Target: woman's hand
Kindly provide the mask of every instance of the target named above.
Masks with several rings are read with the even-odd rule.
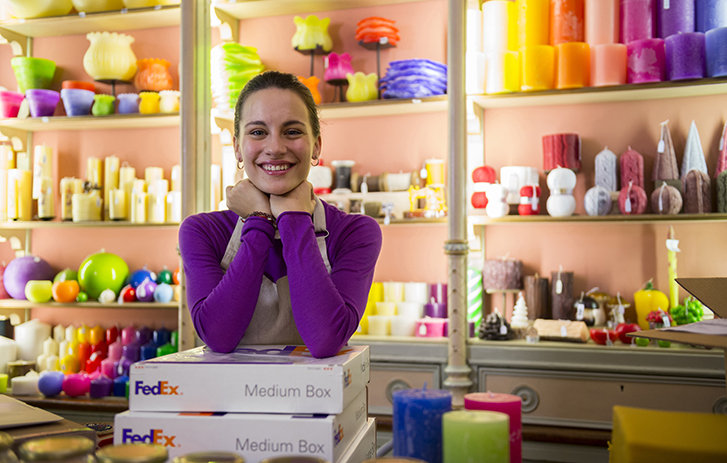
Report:
[[[245,217],[253,212],[261,212],[271,214],[271,203],[270,198],[256,187],[248,178],[237,182],[234,186],[228,186],[226,189],[227,207],[241,217]]]
[[[273,216],[277,217],[282,213],[288,211],[303,211],[312,214],[315,207],[315,198],[312,185],[308,181],[304,181],[290,192],[280,196],[270,195],[270,206]]]

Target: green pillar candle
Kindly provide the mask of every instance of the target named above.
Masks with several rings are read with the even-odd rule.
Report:
[[[445,413],[442,418],[443,426],[443,463],[510,463],[509,448],[509,418],[505,413],[474,410],[458,410]]]

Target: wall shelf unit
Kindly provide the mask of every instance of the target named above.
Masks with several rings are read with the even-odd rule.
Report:
[[[578,223],[609,223],[642,224],[662,223],[667,222],[690,223],[715,222],[720,223],[727,222],[727,214],[721,213],[710,213],[708,214],[689,214],[667,215],[646,214],[636,215],[615,215],[599,216],[577,215],[566,217],[554,217],[545,215],[529,216],[511,215],[499,218],[490,218],[484,214],[468,214],[469,223],[476,226],[485,226],[497,225],[553,223],[561,224]]]
[[[175,223],[135,223],[127,221],[87,221],[83,222],[63,221],[52,220],[54,221],[12,221],[0,222],[0,230],[54,229],[83,228],[118,228],[122,227],[135,228],[158,228],[173,229],[178,228],[179,224]]]
[[[172,114],[160,114],[143,115],[139,114],[100,116],[77,116],[73,117],[63,116],[31,118],[16,118],[0,119],[0,131],[4,128],[29,132],[91,130],[134,129],[172,127],[179,126],[180,122],[180,117],[178,113]]]
[[[418,2],[424,0],[268,0],[264,1],[248,0],[224,0],[220,1],[213,1],[213,7],[229,15],[235,19],[244,19],[271,16],[297,14],[366,7]]]
[[[72,308],[97,309],[142,309],[146,310],[153,309],[170,309],[179,310],[179,303],[161,303],[155,302],[149,303],[137,302],[120,304],[116,303],[109,304],[105,304],[97,302],[67,303],[50,302],[44,303],[33,303],[26,300],[6,299],[0,300],[0,309],[22,309],[45,308],[63,309]]]

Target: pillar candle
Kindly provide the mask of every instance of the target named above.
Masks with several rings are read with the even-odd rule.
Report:
[[[666,69],[665,62],[665,47],[664,40],[660,39],[646,39],[632,41],[627,44],[628,74],[628,83],[639,83],[656,82],[665,80]]]
[[[719,144],[719,151],[715,173],[715,178],[720,175],[723,171],[727,169],[727,123],[724,124]]]
[[[408,316],[402,315],[392,316],[390,321],[391,325],[391,336],[414,336],[415,332],[416,324],[419,318]]]
[[[394,441],[393,456],[406,457],[419,458],[429,463],[442,463],[442,415],[451,410],[452,395],[449,390],[425,389],[403,389],[394,391],[392,395],[393,403],[393,435]]]
[[[114,220],[127,220],[128,216],[126,215],[127,203],[126,191],[122,189],[109,190],[109,219]]]
[[[181,213],[181,207],[182,195],[181,191],[170,191],[166,197],[166,223],[180,223],[182,214]]]
[[[368,315],[368,335],[386,336],[391,334],[391,316],[375,315]]]
[[[211,202],[211,211],[215,211],[219,210],[221,200],[222,196],[222,174],[221,165],[213,164],[210,167],[210,174],[211,178],[210,182],[211,194],[210,198]]]
[[[677,80],[703,78],[706,74],[705,47],[705,35],[702,33],[695,32],[691,33],[681,33],[669,36],[665,40],[666,74],[667,80]]]
[[[38,218],[47,220],[54,218],[54,200],[55,196],[53,192],[53,179],[50,177],[43,177],[40,182],[41,193],[38,199]]]
[[[105,337],[107,344],[111,345],[113,343],[117,340],[119,332],[118,327],[115,325],[106,330]]]
[[[74,194],[83,194],[83,180],[70,177],[61,178],[60,184],[61,202],[61,220],[72,220],[72,198]]]
[[[145,170],[145,176],[144,180],[149,184],[155,180],[160,180],[164,178],[164,173],[163,168],[159,167],[147,167]]]
[[[537,273],[533,276],[525,276],[524,281],[524,296],[528,310],[528,319],[533,320],[540,318],[548,319],[551,318],[549,299],[549,283],[548,278],[540,277]]]
[[[19,170],[15,169],[7,169],[7,175],[6,196],[7,210],[6,214],[8,220],[17,220],[19,217],[18,205],[19,183]]]
[[[35,319],[16,326],[15,327],[15,340],[17,343],[17,358],[20,360],[35,361],[39,355],[43,353],[43,344],[46,339],[50,337],[51,331],[51,326],[36,319]]]
[[[95,157],[91,157],[87,159],[86,180],[90,183],[92,188],[103,188],[103,175],[102,160]]]
[[[695,0],[657,0],[658,33],[658,37],[665,39],[672,35],[682,33],[690,33],[695,31],[696,23],[696,19]]]
[[[32,176],[30,171],[17,169],[8,169],[7,198],[8,219],[14,219],[24,221],[30,221],[32,218]]]
[[[123,189],[126,193],[126,204],[124,213],[127,219],[125,220],[129,220],[131,216],[131,196],[135,180],[136,182],[136,168],[125,165],[119,168],[119,189]]]
[[[657,148],[657,153],[654,164],[652,180],[656,182],[667,180],[676,180],[680,178],[676,157],[676,153],[669,128],[668,120],[661,123],[660,138]]]
[[[518,49],[525,47],[535,45],[545,45],[549,43],[549,28],[550,0],[516,0],[518,36]]]
[[[429,303],[424,305],[424,314],[426,317],[439,318],[447,318],[448,316],[447,305],[445,304],[435,302],[433,297],[431,298]]]
[[[621,187],[623,188],[631,182],[635,185],[643,189],[644,187],[644,160],[642,155],[629,146],[627,151],[621,155],[620,160]]]
[[[591,86],[597,87],[602,86],[622,85],[627,83],[627,45],[617,44],[604,44],[591,46]]]
[[[141,346],[140,355],[140,360],[148,360],[152,359],[156,357],[156,351],[158,346],[154,342],[150,341]]]
[[[423,282],[409,282],[404,284],[404,301],[409,302],[414,302],[423,304],[429,301],[429,288],[427,283]]]
[[[16,154],[13,149],[12,144],[9,140],[4,142],[0,142],[0,168],[5,170],[9,169],[16,168]]]
[[[573,319],[575,314],[573,306],[574,301],[573,294],[573,272],[567,272],[560,270],[557,272],[551,272],[551,308],[552,318],[556,320],[569,320]]]
[[[723,27],[727,27],[727,0],[696,0],[696,30],[702,32],[706,32],[710,30]]]
[[[727,76],[727,27],[722,27],[708,31],[705,35],[706,60],[707,74],[708,77],[722,77]],[[0,199],[0,207],[2,205]]]
[[[655,9],[654,0],[621,0],[620,8],[621,24],[621,43],[627,43],[637,40],[652,39],[655,35],[655,26],[654,15]]]
[[[177,191],[182,192],[182,171],[180,165],[173,165],[171,173],[171,191]]]
[[[164,179],[159,179],[151,182],[150,181],[148,189],[147,220],[150,223],[164,223],[166,219],[166,196],[168,192],[168,181]]]
[[[531,45],[520,49],[521,90],[526,91],[533,91],[553,89],[555,82],[555,66],[556,62],[555,47],[547,45]]]
[[[423,314],[423,306],[425,305],[418,302],[401,302],[397,304],[397,314],[403,316],[417,318],[415,319],[422,318]]]
[[[146,223],[147,221],[148,197],[148,193],[140,192],[133,192],[131,200],[132,203],[131,208],[131,222],[136,223]]]
[[[522,400],[518,395],[486,392],[487,393],[472,393],[464,395],[464,406],[466,410],[478,410],[503,413],[508,415],[509,421],[510,463],[520,463],[522,459]]]
[[[60,367],[60,359],[58,355],[51,355],[47,357],[46,361],[46,365],[45,369],[48,371],[59,371]]]
[[[590,51],[588,43],[578,42],[559,43],[556,47],[556,51],[558,65],[556,75],[556,87],[560,89],[588,87],[590,84]]]
[[[112,394],[113,383],[112,379],[105,375],[102,375],[90,381],[90,385],[89,394],[91,398],[100,398],[108,396]]]
[[[399,282],[383,282],[384,296],[384,301],[389,302],[400,302],[404,300],[404,288],[403,283]]]
[[[520,90],[520,72],[519,53],[512,51],[506,51],[504,52],[491,52],[486,55],[486,77],[485,92],[488,94],[512,93]]]
[[[548,135],[542,137],[543,149],[543,168],[546,173],[559,167],[566,168],[577,171],[581,168],[581,143],[579,134],[575,133],[565,133]]]
[[[397,303],[391,302],[376,302],[376,315],[391,316],[396,315],[396,309]]]
[[[475,52],[482,51],[482,26],[483,16],[481,8],[473,8],[466,9],[466,30],[468,31],[466,39],[466,50],[469,52]]]
[[[684,155],[682,162],[681,178],[684,179],[689,171],[695,169],[707,174],[708,172],[705,158],[698,130],[694,121],[692,121],[688,135],[685,148]]]
[[[120,179],[119,175],[120,167],[120,162],[118,157],[114,156],[107,156],[104,160],[104,189],[103,193],[104,203],[104,218],[108,219],[109,215],[110,191],[119,188],[119,183]]]
[[[11,386],[13,395],[39,395],[38,383],[39,377],[38,372],[32,371],[23,376],[13,377],[11,380]]]
[[[599,153],[595,156],[595,185],[603,187],[608,191],[618,191],[617,168],[617,163],[618,161],[616,155],[606,147]]]
[[[477,462],[482,463],[507,463],[520,460],[511,460],[509,440],[509,419],[506,414],[498,412],[475,410],[459,410],[445,413],[442,419],[443,431],[443,463]]]
[[[420,337],[435,338],[444,337],[444,327],[447,320],[446,318],[423,318],[416,321],[415,326],[415,336]]]
[[[563,43],[572,42],[584,42],[584,0],[550,0],[550,27],[549,31],[550,39],[549,44],[555,46]]]
[[[717,212],[723,213],[727,213],[727,171],[723,171],[718,175],[716,179],[717,185]]]
[[[65,328],[60,324],[59,324],[53,327],[53,339],[58,343],[59,343],[65,339]]]
[[[0,221],[4,221],[8,220],[7,211],[7,204],[8,184],[7,169],[0,169]]]
[[[156,346],[160,346],[170,342],[171,338],[171,331],[163,327],[153,331],[152,336],[152,340]]]
[[[4,374],[0,374],[0,393],[6,393],[7,389],[8,381],[8,375],[3,373]]]
[[[429,302],[435,302],[442,304],[446,306],[447,304],[447,300],[448,296],[447,291],[447,284],[439,283],[434,284],[430,285],[430,297]]]
[[[41,192],[41,181],[43,177],[52,177],[52,161],[53,151],[52,147],[42,144],[44,145],[36,145],[34,149],[33,168],[33,176],[32,199],[39,199]]]
[[[486,1],[482,6],[482,17],[483,21],[482,34],[483,43],[482,50],[486,53],[500,53],[509,50],[514,51],[518,49],[518,16],[516,3],[512,1],[500,0]]]
[[[684,212],[688,214],[699,214],[712,212],[711,203],[711,188],[710,179],[707,174],[696,169],[691,169],[683,179],[684,207]]]
[[[584,10],[585,22],[585,41],[592,47],[596,45],[611,44],[618,43],[620,39],[620,0],[585,0]]]

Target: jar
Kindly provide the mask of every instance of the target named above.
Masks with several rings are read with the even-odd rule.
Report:
[[[85,71],[95,80],[113,80],[130,81],[137,71],[136,58],[131,48],[131,44],[135,39],[131,36],[114,32],[89,32],[86,37],[91,43],[84,56],[83,63]]]
[[[24,463],[37,462],[70,463],[96,463],[96,459],[93,454],[95,447],[95,443],[91,440],[85,437],[79,436],[70,436],[68,437],[55,437],[34,439],[24,443],[20,447],[18,452],[20,457],[20,461]]]
[[[139,95],[135,93],[124,93],[118,95],[118,114],[134,114],[139,113]]]
[[[120,444],[101,448],[96,455],[99,463],[163,463],[167,461],[168,457],[168,452],[165,446],[157,444]]]
[[[211,452],[200,452],[192,453],[176,457],[172,463],[244,463],[244,459],[236,454],[229,452]]]
[[[139,92],[145,90],[158,92],[164,90],[171,90],[173,85],[173,80],[169,71],[171,64],[169,61],[157,58],[140,59],[136,63],[138,70],[134,82],[135,86]]]
[[[159,92],[160,98],[160,112],[165,113],[174,113],[179,112],[180,106],[179,98],[180,96],[180,92],[175,90],[163,90]]]
[[[139,112],[142,114],[155,114],[160,112],[160,97],[159,93],[153,92],[142,92],[139,94],[141,101],[139,107]]]
[[[17,463],[18,459],[12,450],[14,439],[8,434],[0,431],[0,463]]]

